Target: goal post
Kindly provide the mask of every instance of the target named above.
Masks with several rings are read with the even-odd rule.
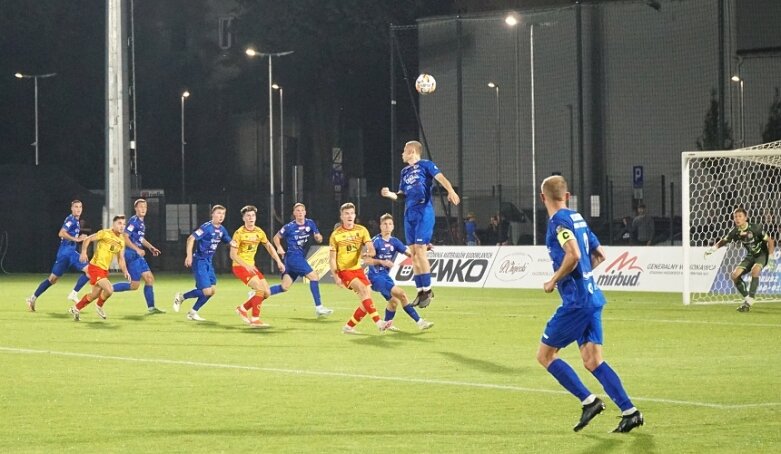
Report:
[[[726,234],[734,225],[731,213],[740,206],[747,211],[749,222],[758,224],[777,242],[781,225],[781,140],[743,149],[735,150],[682,153],[682,242],[684,278],[683,287],[683,304],[698,304],[737,302],[742,299],[730,278],[730,274],[743,258],[746,250],[738,243],[728,244],[706,259],[703,255],[707,249]],[[765,268],[762,272],[755,301],[781,301],[781,281],[777,271]],[[776,251],[775,258],[780,256]]]

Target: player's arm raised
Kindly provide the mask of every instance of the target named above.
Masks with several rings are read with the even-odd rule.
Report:
[[[448,200],[455,205],[458,205],[460,202],[460,198],[456,192],[447,178],[442,173],[438,173],[434,178],[438,182],[448,191]]]
[[[392,200],[395,201],[401,198],[405,197],[405,194],[399,191],[400,192],[391,192],[389,188],[384,186],[381,190],[381,196]]]

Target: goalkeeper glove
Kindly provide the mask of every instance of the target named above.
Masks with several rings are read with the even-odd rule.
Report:
[[[776,267],[776,263],[774,258],[769,258],[767,262],[767,263],[766,267],[770,269],[771,271],[775,271]]]
[[[704,254],[705,258],[709,257],[712,254],[716,251],[714,248],[711,247],[707,249]]]

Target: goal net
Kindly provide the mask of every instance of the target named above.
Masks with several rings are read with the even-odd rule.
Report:
[[[705,251],[734,227],[732,212],[742,206],[748,213],[749,222],[761,225],[767,234],[778,242],[781,222],[781,140],[738,150],[682,153],[682,238],[684,271],[683,296],[683,304],[727,303],[740,302],[742,298],[730,278],[731,273],[744,257],[746,251],[739,242],[730,243],[706,259],[704,255]],[[781,301],[781,282],[778,271],[766,268],[762,271],[755,301]],[[747,288],[750,275],[745,275]],[[779,252],[774,255],[778,261]]]

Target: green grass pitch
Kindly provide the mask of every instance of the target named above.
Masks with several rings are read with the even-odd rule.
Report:
[[[380,334],[368,320],[360,323],[361,336],[342,335],[340,329],[358,304],[354,295],[331,284],[321,285],[324,303],[336,311],[329,319],[315,320],[308,286],[298,283],[287,293],[263,302],[263,319],[274,327],[264,331],[248,329],[232,310],[246,298],[246,288],[230,275],[219,276],[218,293],[200,312],[209,322],[195,323],[170,310],[173,293],[193,288],[188,275],[157,275],[156,301],[168,314],[146,316],[142,291],[117,294],[105,304],[109,320],[99,320],[91,304],[78,324],[68,316],[66,296],[76,277],[70,273],[38,299],[38,313],[27,312],[24,301],[45,275],[0,276],[0,452],[404,452],[421,453],[524,452],[589,453],[780,452],[781,443],[781,305],[760,305],[744,315],[725,305],[684,307],[678,294],[609,293],[604,316],[606,358],[619,373],[629,393],[646,418],[646,425],[628,434],[611,434],[620,414],[593,377],[582,368],[576,347],[565,349],[561,356],[573,365],[589,388],[607,401],[608,409],[579,434],[570,430],[580,415],[580,406],[534,360],[543,325],[558,304],[558,296],[540,291],[437,288],[434,304],[419,312],[436,326],[422,333],[402,311],[396,317],[401,332]]]

